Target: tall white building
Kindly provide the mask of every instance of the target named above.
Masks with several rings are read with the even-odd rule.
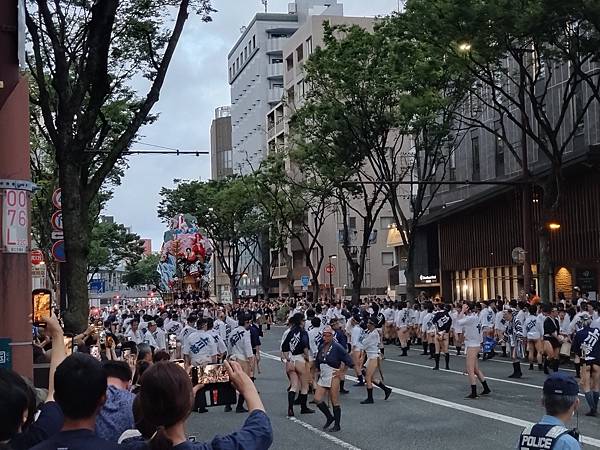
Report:
[[[265,126],[265,117],[270,110],[281,101],[284,93],[283,78],[284,73],[283,46],[289,37],[313,15],[343,16],[343,5],[334,0],[296,0],[288,5],[288,13],[258,13],[246,27],[228,55],[229,81],[231,88],[231,107],[233,172],[246,174],[252,171],[267,154],[266,147],[267,136]]]

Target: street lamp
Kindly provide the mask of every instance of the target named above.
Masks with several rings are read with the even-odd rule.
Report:
[[[554,220],[550,220],[547,225],[550,230],[553,231],[557,231],[561,228],[561,224],[558,221]]]
[[[458,46],[458,50],[462,53],[467,53],[471,51],[472,47],[471,43],[467,42],[460,42]]]
[[[329,271],[330,297],[332,301],[334,298],[334,290],[332,282],[332,275],[333,271],[332,260],[333,260],[337,259],[337,255],[329,255],[329,268],[328,273]]]

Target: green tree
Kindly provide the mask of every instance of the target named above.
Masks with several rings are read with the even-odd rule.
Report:
[[[415,233],[421,219],[439,188],[437,184],[427,187],[426,182],[436,182],[448,163],[452,146],[449,138],[455,110],[460,103],[462,79],[443,62],[403,31],[401,18],[381,22],[372,33],[354,25],[334,27],[325,24],[324,47],[317,49],[305,65],[306,79],[310,89],[304,104],[295,115],[292,128],[300,139],[299,148],[311,148],[314,156],[304,155],[301,159],[312,160],[327,177],[337,181],[340,204],[344,210],[350,209],[350,197],[360,197],[364,232],[360,243],[364,252],[381,206],[380,196],[387,200],[400,232],[407,254],[407,288],[409,299],[414,296]],[[362,261],[353,266],[354,290],[360,290]],[[398,183],[411,177],[416,181],[414,189],[405,189]],[[347,254],[350,247],[346,239],[343,246]]]
[[[293,258],[288,249],[288,243],[302,253],[302,257],[310,273],[313,298],[318,299],[320,295],[319,275],[325,258],[321,236],[321,232],[327,220],[334,212],[333,205],[334,201],[332,184],[317,173],[306,170],[299,166],[289,153],[284,151],[268,155],[246,186],[254,186],[252,194],[258,200],[266,220],[270,225],[271,243],[281,254],[286,262],[289,294],[294,295],[294,285]]]
[[[96,2],[64,0],[27,0],[26,23],[31,45],[27,61],[35,87],[31,100],[39,111],[38,122],[47,142],[54,150],[62,196],[66,254],[66,288],[69,299],[69,308],[64,317],[67,331],[82,331],[86,326],[89,306],[86,274],[89,254],[89,243],[93,226],[89,212],[107,178],[129,148],[141,126],[156,119],[150,112],[158,100],[169,67],[190,11],[194,10],[207,22],[214,11],[209,0],[104,0]],[[129,87],[133,79],[146,79],[149,86],[145,95],[139,95]]]
[[[104,222],[98,222],[92,230],[90,242],[88,265],[88,280],[91,280],[98,271],[102,269],[114,270],[121,264],[135,264],[141,257],[144,251],[143,242],[137,234],[130,233],[123,224]]]
[[[188,213],[197,218],[199,227],[204,230],[211,241],[219,264],[223,271],[229,278],[232,300],[237,300],[237,292],[240,281],[252,263],[252,254],[256,254],[258,247],[258,237],[267,232],[268,228],[262,218],[254,196],[250,195],[242,178],[233,177],[218,181],[182,183],[173,189],[162,188],[161,193],[161,200],[158,210],[159,217],[166,220],[181,212]]]
[[[406,16],[413,38],[443,54],[445,61],[468,73],[472,81],[469,87],[469,102],[465,103],[461,119],[466,123],[484,130],[502,141],[524,171],[523,180],[539,186],[543,192],[542,215],[538,228],[540,294],[544,301],[550,301],[549,284],[550,273],[549,232],[545,223],[552,218],[560,206],[565,155],[577,144],[577,137],[582,134],[586,114],[594,102],[599,102],[600,82],[596,73],[599,38],[597,19],[600,15],[600,5],[596,2],[581,1],[563,2],[552,0],[494,0],[483,2],[476,0],[409,0],[406,5]],[[527,157],[536,150],[548,162],[549,170],[533,174]],[[531,196],[525,192],[524,205],[531,205]]]
[[[143,256],[135,262],[127,264],[125,273],[123,276],[123,282],[125,283],[131,288],[142,286],[147,286],[160,292],[160,275],[157,269],[160,260],[160,256],[157,252],[149,255]]]

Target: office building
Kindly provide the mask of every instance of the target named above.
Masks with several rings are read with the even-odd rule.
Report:
[[[210,131],[211,143],[211,179],[218,180],[233,175],[232,150],[232,138],[231,115],[231,108],[228,106],[223,106],[215,109],[215,117],[212,122]]]

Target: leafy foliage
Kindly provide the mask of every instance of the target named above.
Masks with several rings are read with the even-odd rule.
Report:
[[[137,261],[127,264],[125,273],[122,278],[124,283],[131,288],[145,285],[146,286],[152,286],[153,289],[158,289],[160,285],[160,275],[157,269],[160,259],[160,254],[151,254],[142,257]]]

